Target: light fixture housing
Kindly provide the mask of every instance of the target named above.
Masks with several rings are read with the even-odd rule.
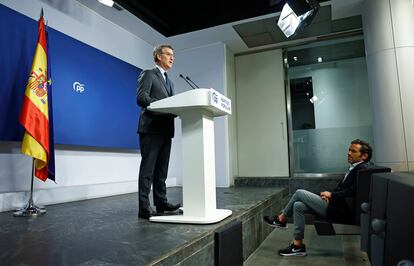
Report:
[[[287,0],[283,7],[282,11],[277,24],[284,34],[288,38],[294,34],[300,29],[308,25],[312,20],[316,14],[320,6],[318,0]]]
[[[112,0],[98,0],[99,3],[100,1],[100,3],[110,7],[113,7],[114,3],[114,1]]]

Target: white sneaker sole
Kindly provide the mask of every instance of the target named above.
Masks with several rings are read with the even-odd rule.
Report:
[[[299,252],[295,253],[289,253],[285,254],[279,253],[280,256],[307,256],[307,253],[305,252]]]
[[[287,225],[284,227],[277,225],[266,223],[267,224],[272,227],[277,228],[284,230],[286,230],[288,227],[288,225]]]

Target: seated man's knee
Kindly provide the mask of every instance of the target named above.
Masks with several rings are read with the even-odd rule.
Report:
[[[297,189],[295,192],[296,196],[299,196],[300,198],[300,196],[305,194],[309,191],[302,189]]]
[[[301,212],[301,213],[305,212],[306,208],[306,206],[303,202],[297,201],[295,203],[294,201],[293,207],[294,211]]]

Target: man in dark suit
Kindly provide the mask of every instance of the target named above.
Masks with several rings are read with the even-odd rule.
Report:
[[[357,173],[360,169],[367,168],[367,164],[370,160],[372,156],[372,148],[368,143],[362,140],[356,139],[351,142],[348,152],[348,160],[350,167],[343,179],[339,182],[337,186],[332,192],[328,191],[323,191],[318,195],[302,189],[298,189],[294,194],[286,206],[279,215],[270,217],[265,215],[264,219],[269,225],[283,229],[287,229],[287,218],[293,215],[294,229],[294,238],[293,243],[286,248],[278,251],[278,254],[282,256],[306,256],[306,248],[303,243],[305,223],[305,213],[309,213],[318,215],[322,217],[327,217],[334,220],[345,222],[351,218],[352,212],[346,203],[346,199],[355,197]]]
[[[153,215],[163,213],[166,211],[176,211],[181,205],[168,203],[166,195],[166,186],[165,182],[167,177],[171,146],[172,139],[174,135],[174,119],[175,115],[157,112],[146,109],[152,102],[169,97],[174,95],[174,85],[168,77],[167,71],[171,69],[174,61],[173,47],[167,44],[156,46],[153,52],[153,56],[156,66],[152,69],[143,70],[139,76],[136,97],[138,105],[142,108],[138,128],[142,160],[139,173],[139,211],[138,216],[144,219],[148,219]],[[156,208],[156,213],[150,206],[149,195],[152,183],[153,187],[153,197]]]

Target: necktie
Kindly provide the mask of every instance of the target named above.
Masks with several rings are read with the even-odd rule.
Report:
[[[171,84],[166,71],[165,73],[164,71],[165,79],[165,80],[167,87],[169,95],[171,95]]]

